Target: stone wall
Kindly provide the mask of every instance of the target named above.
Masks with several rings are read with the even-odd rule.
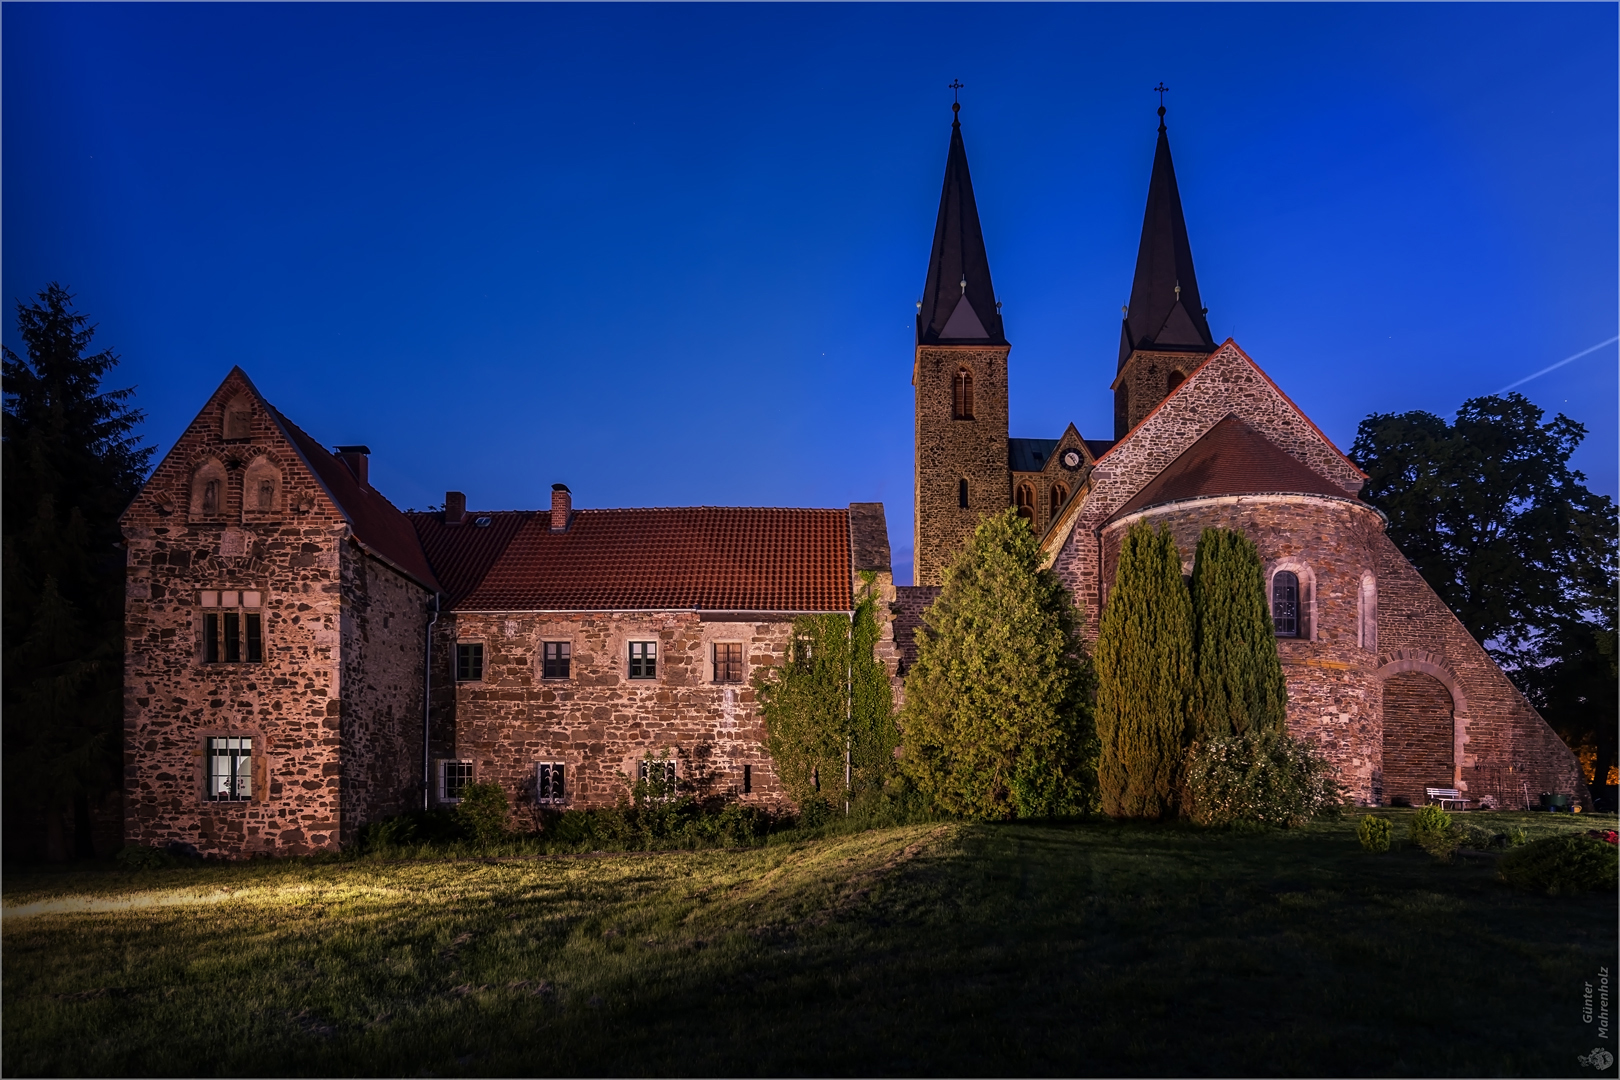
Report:
[[[677,760],[679,783],[699,798],[734,798],[761,806],[787,806],[765,749],[765,729],[749,679],[761,666],[781,663],[792,620],[686,612],[645,613],[456,613],[441,620],[454,626],[454,641],[484,644],[484,679],[454,686],[455,756],[473,761],[475,780],[500,782],[514,805],[514,823],[531,828],[536,811],[535,774],[539,762],[561,762],[566,766],[567,798],[561,809],[611,805],[625,792],[643,757],[667,752]],[[711,646],[716,642],[742,642],[746,665],[742,684],[718,684],[712,679]],[[656,680],[628,678],[628,643],[656,640],[659,654]],[[545,679],[542,674],[542,642],[565,641],[571,645],[571,669],[567,679]],[[744,765],[751,766],[751,793],[742,792]]]
[[[1086,636],[1094,642],[1102,598],[1096,540],[1105,522],[1134,495],[1225,416],[1234,413],[1257,429],[1277,446],[1338,485],[1351,497],[1359,491],[1365,478],[1286,397],[1235,344],[1228,342],[1209,357],[1162,407],[1101,458],[1088,479],[1086,497],[1042,540],[1054,566],[1086,610]]]
[[[341,843],[353,842],[363,824],[420,806],[423,749],[423,673],[427,612],[430,596],[426,590],[365,553],[357,545],[348,544],[343,557],[341,783]]]
[[[1012,503],[1008,454],[1008,347],[918,346],[914,368],[915,408],[915,504],[914,581],[920,585],[939,585],[946,563],[984,515],[1000,512]],[[974,415],[972,420],[953,420],[953,386],[957,372],[964,367],[972,373],[974,386]],[[959,481],[968,481],[968,508],[959,505]]]
[[[1382,694],[1384,775],[1382,795],[1387,802],[1418,806],[1425,804],[1427,787],[1451,788],[1454,777],[1454,719],[1452,694],[1442,681],[1418,671],[1399,672],[1384,680]]]
[[[1113,385],[1115,400],[1115,439],[1120,439],[1152,412],[1169,395],[1169,378],[1176,373],[1184,379],[1203,363],[1209,353],[1134,351],[1120,370]]]
[[[348,532],[342,516],[307,472],[260,402],[249,396],[245,379],[233,372],[169,452],[122,519],[127,548],[125,688],[125,839],[136,844],[186,843],[206,853],[303,853],[337,846],[339,822],[341,546]],[[199,591],[256,590],[263,594],[264,662],[204,664]],[[216,802],[205,799],[204,740],[211,735],[253,737],[253,797],[247,802]],[[264,476],[269,465],[279,479],[271,511],[244,509],[244,481],[250,474]],[[193,505],[193,478],[217,473],[224,485],[213,513]],[[232,440],[224,438],[226,404],[238,407]]]
[[[1199,533],[1206,527],[1237,529],[1256,542],[1269,579],[1279,569],[1289,569],[1301,579],[1302,636],[1277,640],[1288,689],[1288,725],[1292,734],[1311,741],[1328,757],[1351,797],[1361,803],[1387,804],[1392,796],[1406,796],[1418,772],[1427,778],[1421,786],[1457,786],[1477,801],[1488,794],[1499,808],[1518,807],[1541,791],[1567,792],[1589,801],[1575,758],[1387,538],[1378,512],[1358,502],[1317,496],[1262,495],[1208,498],[1151,508],[1107,526],[1101,540],[1103,582],[1112,581],[1124,532],[1138,518],[1171,527],[1189,574]],[[1383,730],[1387,680],[1406,672],[1421,672],[1441,682],[1454,698],[1450,773],[1434,775],[1428,749],[1421,760],[1386,760],[1386,751],[1403,746],[1404,733]],[[1375,596],[1363,599],[1362,580],[1371,574]],[[1374,612],[1364,618],[1363,606],[1370,598]]]

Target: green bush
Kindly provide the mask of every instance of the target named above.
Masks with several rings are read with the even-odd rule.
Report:
[[[1343,794],[1334,779],[1332,765],[1305,743],[1285,734],[1256,732],[1196,742],[1188,751],[1181,794],[1182,811],[1195,823],[1208,826],[1230,826],[1244,823],[1276,827],[1296,827],[1316,817],[1337,815]]]
[[[1462,841],[1462,837],[1453,831],[1451,817],[1441,806],[1425,805],[1415,813],[1408,826],[1408,836],[1409,840],[1439,860],[1449,862]]]
[[[1555,836],[1534,841],[1515,848],[1502,858],[1498,867],[1499,877],[1508,884],[1553,895],[1590,891],[1615,889],[1620,862],[1615,845],[1582,836]]]
[[[185,860],[162,849],[137,845],[125,845],[115,856],[115,860],[122,868],[133,871],[170,868],[186,864]]]
[[[504,837],[508,830],[509,803],[504,789],[498,783],[473,783],[462,788],[460,803],[455,807],[454,816],[472,840],[482,846],[493,844]]]
[[[1367,851],[1377,853],[1387,852],[1391,845],[1392,826],[1388,819],[1369,815],[1362,816],[1357,827],[1357,835],[1361,845]]]

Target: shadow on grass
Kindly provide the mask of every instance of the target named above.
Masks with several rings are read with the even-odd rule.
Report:
[[[711,1074],[1578,1075],[1594,1036],[1581,1017],[1582,984],[1616,959],[1615,894],[1552,898],[1514,891],[1496,881],[1489,856],[1439,864],[1417,850],[1366,855],[1349,820],[1275,833],[1206,832],[1173,824],[927,824],[730,851],[673,852],[637,857],[412,863],[270,863],[123,874],[91,872],[6,878],[6,908],[49,900],[162,898],[163,905],[6,918],[4,1070],[9,1074]],[[1524,816],[1535,830],[1591,825]]]

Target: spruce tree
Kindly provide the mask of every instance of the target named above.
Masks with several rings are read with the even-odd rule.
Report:
[[[918,657],[907,676],[902,722],[903,768],[918,788],[948,812],[984,819],[1062,815],[1089,810],[1094,801],[1095,744],[1090,705],[1090,673],[1076,629],[1078,621],[1072,598],[1054,572],[1040,567],[1040,552],[1031,528],[1010,509],[982,521],[946,571],[942,592],[926,613],[918,634]]]
[[[1192,598],[1196,662],[1192,712],[1194,735],[1200,739],[1252,734],[1267,735],[1283,732],[1285,726],[1286,689],[1265,589],[1263,567],[1255,544],[1241,532],[1207,527],[1199,537],[1192,580]]]
[[[1095,656],[1097,675],[1097,725],[1101,748],[1099,783],[1103,811],[1113,817],[1159,818],[1172,811],[1181,757],[1186,743],[1194,666],[1192,613],[1189,591],[1182,576],[1179,551],[1168,528],[1157,531],[1141,520],[1128,529],[1101,621]]]
[[[73,807],[77,852],[89,855],[88,800],[120,785],[122,748],[123,562],[117,518],[140,488],[151,450],[140,446],[136,431],[143,415],[128,404],[132,389],[102,390],[101,380],[119,361],[109,349],[86,355],[96,329],[72,305],[72,295],[54,282],[31,305],[17,304],[18,328],[27,356],[3,349],[4,713],[4,762],[8,828],[37,826],[39,815]]]

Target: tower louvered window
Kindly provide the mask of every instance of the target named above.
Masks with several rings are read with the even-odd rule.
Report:
[[[953,418],[960,420],[974,420],[973,381],[971,373],[965,368],[959,370],[955,376],[953,394]]]

